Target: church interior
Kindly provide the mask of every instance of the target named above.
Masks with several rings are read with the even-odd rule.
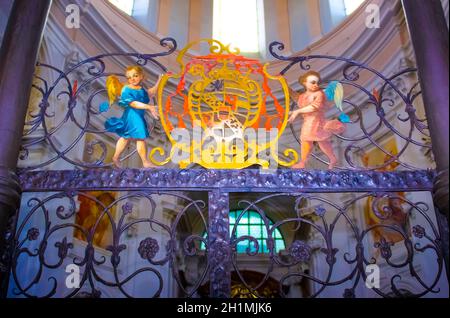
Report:
[[[448,269],[448,41],[449,1],[445,0],[44,0],[32,4],[27,0],[0,0],[0,222],[0,297],[149,298],[363,298],[449,298]]]

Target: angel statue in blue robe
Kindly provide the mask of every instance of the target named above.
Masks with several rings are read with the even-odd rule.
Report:
[[[154,96],[160,81],[160,77],[155,85],[146,91],[142,86],[142,82],[144,78],[143,69],[139,66],[129,66],[126,70],[127,85],[121,83],[117,77],[113,75],[108,77],[106,83],[109,101],[100,105],[100,111],[104,112],[108,110],[110,104],[114,103],[119,96],[118,105],[124,108],[124,112],[120,118],[112,117],[106,120],[105,125],[105,129],[109,132],[115,133],[120,137],[117,142],[114,154],[112,159],[115,166],[120,167],[120,157],[131,139],[136,141],[136,148],[139,155],[145,168],[156,167],[147,159],[147,150],[145,142],[146,138],[150,137],[148,126],[144,116],[147,110],[155,119],[159,118],[156,106],[149,104],[150,100],[149,95]]]

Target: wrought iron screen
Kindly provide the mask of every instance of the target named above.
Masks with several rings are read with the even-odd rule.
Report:
[[[414,78],[415,69],[408,68],[388,77],[362,63],[347,58],[317,55],[286,57],[275,51],[284,49],[281,43],[273,42],[269,49],[275,58],[287,64],[280,74],[284,74],[298,65],[301,71],[310,69],[318,61],[333,61],[341,70],[339,82],[366,97],[359,104],[346,99],[344,105],[351,118],[350,125],[360,132],[351,136],[338,136],[344,160],[335,170],[251,169],[238,170],[174,169],[111,169],[109,148],[112,138],[106,131],[98,128],[103,118],[96,105],[106,95],[102,82],[109,74],[122,75],[108,70],[111,62],[121,60],[168,71],[161,60],[176,51],[176,41],[166,37],[160,44],[168,50],[155,54],[105,54],[70,63],[62,70],[47,64],[38,63],[34,88],[38,107],[30,111],[24,134],[19,177],[23,192],[20,214],[12,222],[9,234],[11,269],[8,297],[326,297],[389,297],[422,296],[442,292],[443,266],[442,246],[430,195],[435,174],[431,167],[415,167],[404,154],[421,153],[424,157],[431,148],[425,119],[417,117],[415,104],[421,94],[417,83],[405,88],[401,77]],[[264,225],[257,230],[266,233],[265,249],[260,249],[261,240],[239,232],[238,226],[247,210],[257,213]],[[375,149],[386,159],[379,165],[358,160],[367,149]],[[387,132],[401,141],[395,153],[379,142],[381,134]],[[376,79],[378,89],[370,91],[360,81],[368,74]],[[285,249],[280,251],[274,248],[276,229],[283,234]],[[233,227],[229,226],[229,210],[239,210]],[[374,273],[367,270],[379,266],[379,284],[371,280]],[[245,240],[249,244],[245,253],[238,253],[238,245]],[[133,159],[136,151],[128,151],[121,160]],[[313,154],[317,164],[327,162],[317,154]],[[43,73],[53,75],[52,82],[43,77]],[[41,157],[37,149],[47,149]],[[290,126],[296,139],[296,127]]]

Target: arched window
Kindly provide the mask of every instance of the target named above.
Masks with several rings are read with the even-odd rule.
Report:
[[[238,47],[243,52],[254,53],[259,52],[259,45],[260,41],[258,27],[258,4],[257,0],[214,0],[213,11],[213,38],[225,44],[232,44],[233,47]]]
[[[134,4],[134,0],[109,0],[111,3],[115,5],[115,6],[129,15],[132,15],[133,8]]]
[[[240,219],[235,232],[237,237],[246,236],[252,236],[258,241],[259,247],[258,253],[268,253],[267,240],[268,235],[267,230],[261,217],[256,211],[246,211]],[[285,242],[281,232],[276,228],[273,235],[275,242],[275,253],[285,249]],[[237,245],[237,253],[246,253],[249,246],[251,252],[255,252],[254,243],[248,240],[242,240]],[[229,215],[230,229],[230,234],[231,234],[237,219],[242,212],[242,210],[238,210],[236,211],[231,211]],[[201,245],[201,249],[205,249],[203,242]],[[273,226],[273,222],[269,220],[269,224]],[[206,231],[203,236],[205,239],[207,235]]]
[[[344,0],[345,11],[346,15],[349,15],[355,11],[364,1],[365,0]]]
[[[355,11],[365,0],[319,0],[320,8],[321,23],[323,35],[331,31],[339,24],[349,15]]]

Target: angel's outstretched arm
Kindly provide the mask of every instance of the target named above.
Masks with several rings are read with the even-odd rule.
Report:
[[[156,95],[157,90],[159,85],[162,78],[162,75],[159,75],[158,79],[154,86],[148,89],[148,93],[151,97],[152,96]]]
[[[149,110],[150,105],[137,101],[134,101],[129,103],[129,106],[136,109],[142,109]]]

